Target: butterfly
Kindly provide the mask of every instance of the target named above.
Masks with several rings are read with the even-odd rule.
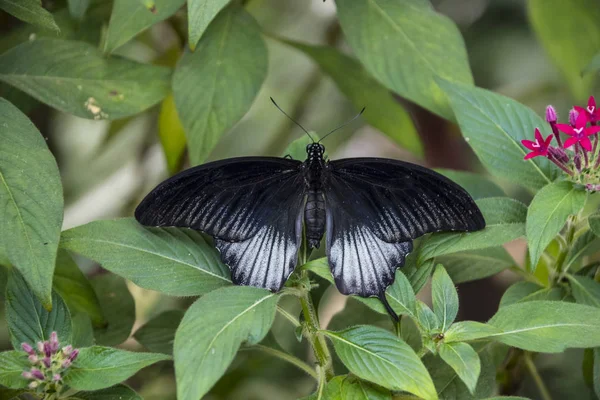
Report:
[[[193,167],[175,175],[160,184],[147,195],[135,210],[135,217],[142,225],[183,227],[202,231],[211,235],[224,263],[229,266],[233,283],[264,288],[277,293],[296,267],[304,232],[309,248],[318,248],[324,235],[328,262],[337,287],[342,294],[379,298],[392,316],[397,317],[385,298],[385,289],[393,283],[396,269],[404,265],[406,256],[412,251],[414,239],[426,233],[444,231],[473,231],[485,228],[484,218],[470,195],[461,187],[447,178],[427,168],[411,163],[385,158],[352,158],[329,161],[325,157],[325,146],[311,138],[312,142],[306,146],[307,157],[305,161],[274,157],[246,157],[225,159]]]

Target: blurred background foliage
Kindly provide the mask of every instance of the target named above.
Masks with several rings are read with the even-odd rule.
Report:
[[[434,167],[483,172],[454,124],[396,95],[383,102],[385,89],[371,82],[354,59],[336,58],[310,47],[287,43],[280,39],[310,45],[328,45],[350,53],[337,19],[335,3],[331,0],[248,0],[243,4],[261,27],[268,50],[268,75],[249,112],[221,138],[208,160],[247,155],[281,155],[292,140],[301,137],[304,133],[271,105],[269,96],[307,128],[322,134],[350,119],[363,105],[368,107],[365,117],[329,137],[325,143],[330,157],[378,156],[402,159]],[[569,17],[568,0],[432,0],[433,7],[456,23],[464,38],[475,83],[518,100],[542,114],[546,104],[554,104],[564,121],[572,103],[584,104],[595,82],[594,74],[580,75],[600,46],[600,37],[590,24],[598,24],[596,0],[577,0],[591,5],[589,14]],[[185,137],[171,94],[159,105],[135,116],[111,121],[86,120],[53,109],[2,82],[0,93],[28,115],[45,137],[60,167],[65,195],[65,229],[99,219],[128,216],[147,191],[170,174],[190,165],[185,152]],[[120,46],[105,37],[113,3],[108,0],[91,0],[86,14],[78,20],[76,10],[69,11],[67,1],[43,1],[44,7],[52,13],[61,33],[23,23],[0,10],[0,54],[24,41],[45,37],[73,39],[114,48],[113,54],[139,61],[173,67],[185,50],[187,16],[185,7]],[[309,392],[313,382],[297,370],[260,352],[242,351],[208,397],[212,399],[292,399]],[[496,276],[459,285],[461,319],[486,321],[494,312],[505,287],[516,279],[508,270]],[[541,372],[559,398],[577,399],[578,393],[588,393],[580,374],[584,351],[571,350],[547,362],[543,357],[538,361]],[[340,315],[345,301],[332,287],[322,291],[319,307],[323,323],[338,328],[357,323],[388,324],[388,320],[351,298]],[[175,399],[175,385],[172,364],[164,363],[146,369],[128,382],[147,399]],[[135,301],[134,332],[147,321],[166,310],[183,309],[192,299],[175,299],[128,284]],[[291,324],[277,319],[268,341],[304,358],[308,349],[297,341]],[[101,288],[102,268],[81,258],[77,262]],[[512,196],[528,202],[530,194],[505,182],[497,182]],[[571,42],[569,30],[589,30],[589,43]],[[0,349],[9,349],[10,343],[0,307]],[[524,244],[516,241],[507,248],[520,263],[524,260]],[[521,395],[536,396],[527,377]],[[121,311],[133,315],[133,302],[123,300]],[[295,305],[283,299],[282,306],[297,316]],[[133,337],[122,345],[129,348],[141,348]],[[369,124],[369,112],[379,117]]]

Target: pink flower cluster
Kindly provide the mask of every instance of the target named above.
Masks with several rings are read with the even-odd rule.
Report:
[[[30,389],[38,389],[44,391],[52,386],[54,390],[60,385],[65,371],[71,366],[79,354],[79,350],[74,348],[70,345],[64,346],[61,350],[56,331],[52,332],[49,340],[42,342],[38,342],[35,349],[32,345],[25,343],[20,344],[22,348],[28,355],[28,359],[32,365],[31,369],[22,373],[23,377],[31,381],[29,385]]]
[[[537,127],[534,133],[535,141],[527,140],[520,141],[530,152],[523,158],[527,160],[539,156],[546,157],[562,170],[569,175],[570,179],[578,183],[584,184],[588,191],[600,191],[600,153],[599,138],[600,126],[597,125],[600,120],[600,111],[596,106],[596,102],[593,96],[589,98],[586,108],[575,106],[569,113],[569,124],[557,124],[557,115],[555,109],[549,105],[546,110],[546,120],[554,133],[544,138]],[[567,137],[563,144],[560,132],[563,132]],[[557,147],[551,146],[552,140],[556,139]]]

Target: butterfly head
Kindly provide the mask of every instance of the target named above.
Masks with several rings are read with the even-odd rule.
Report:
[[[306,148],[308,159],[322,159],[325,151],[325,147],[322,144],[314,142],[315,143],[308,144]]]

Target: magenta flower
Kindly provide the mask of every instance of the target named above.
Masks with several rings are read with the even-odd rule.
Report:
[[[534,157],[541,156],[547,156],[549,147],[553,137],[553,135],[549,135],[545,140],[537,127],[535,130],[535,141],[525,140],[521,141],[522,145],[532,151],[523,158],[527,160]]]
[[[580,111],[573,126],[565,124],[556,124],[558,129],[571,137],[565,141],[564,148],[568,148],[578,143],[587,151],[592,151],[592,145],[589,136],[590,136],[600,131],[600,126],[596,126],[586,127],[588,120],[587,115]]]
[[[596,106],[595,98],[592,96],[590,96],[586,109],[578,106],[574,106],[574,108],[580,115],[582,114],[586,116],[588,122],[590,122],[593,124],[600,121],[600,110]]]

